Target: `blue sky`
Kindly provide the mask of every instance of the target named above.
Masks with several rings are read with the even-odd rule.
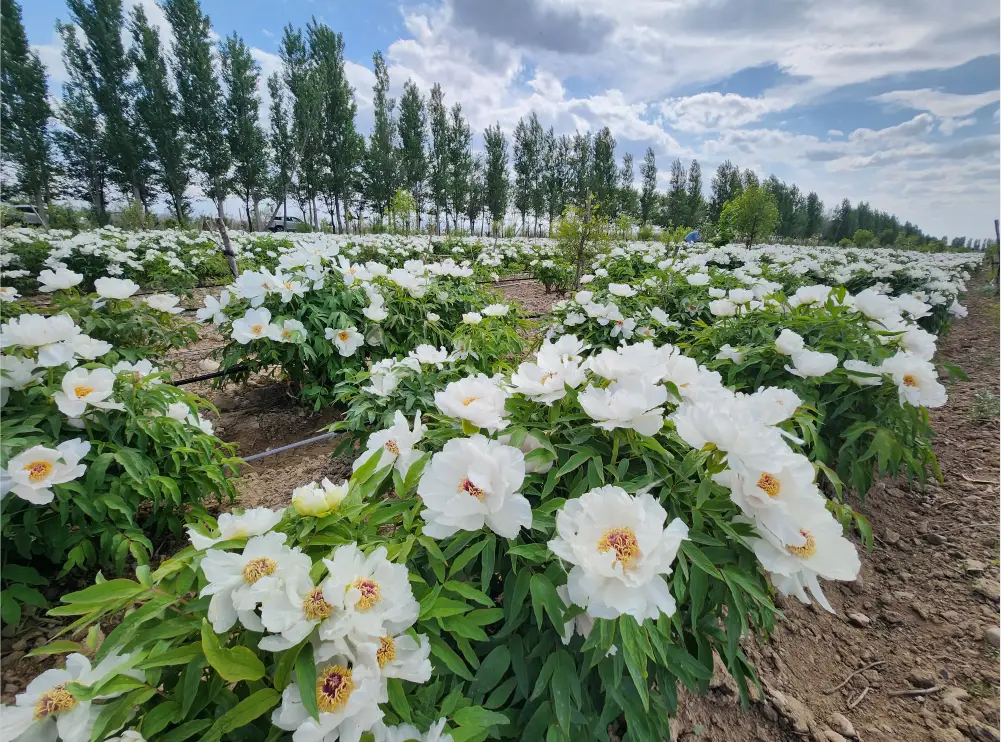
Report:
[[[699,159],[707,186],[713,169],[724,159],[818,192],[829,208],[844,196],[889,211],[937,236],[988,236],[999,210],[999,9],[996,0],[965,0],[961,4],[927,0],[657,0],[435,0],[421,4],[374,0],[367,3],[312,0],[202,0],[218,35],[238,32],[248,41],[265,73],[278,68],[277,44],[285,24],[303,26],[313,15],[344,34],[349,75],[357,91],[361,129],[371,122],[371,53],[380,48],[388,60],[392,84],[397,91],[409,77],[426,89],[440,81],[448,102],[460,101],[476,132],[497,120],[507,129],[533,110],[558,132],[609,127],[618,138],[618,155],[631,151],[638,160],[648,145],[654,147],[663,182],[673,158]],[[48,67],[56,91],[64,75],[54,23],[69,16],[61,0],[30,0],[23,7],[28,36]],[[126,6],[141,2],[155,23],[163,20],[152,0],[124,0]]]

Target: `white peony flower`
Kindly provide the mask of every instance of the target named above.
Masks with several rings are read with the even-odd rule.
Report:
[[[274,531],[249,539],[242,553],[208,549],[199,566],[209,583],[200,591],[200,597],[211,595],[207,616],[216,633],[223,633],[229,630],[239,618],[244,627],[253,631],[263,631],[264,627],[255,610],[263,601],[286,584],[293,583],[305,573],[307,579],[312,563],[308,555],[302,553],[298,547],[291,549],[285,545],[286,534]]]
[[[215,537],[206,536],[194,530],[192,526],[186,526],[187,532],[193,546],[197,550],[203,550],[209,548],[215,544],[232,539],[253,537],[267,533],[279,523],[282,517],[282,512],[261,507],[247,510],[240,514],[226,513],[220,514],[217,520],[219,535]]]
[[[319,635],[323,641],[345,640],[355,644],[376,640],[387,635],[397,635],[411,626],[418,619],[419,605],[413,595],[406,566],[388,562],[386,548],[380,546],[366,556],[354,542],[337,547],[329,559],[323,559],[329,573],[321,585],[323,598],[332,608],[329,616],[320,624]]]
[[[442,717],[438,722],[431,726],[426,734],[421,734],[417,728],[410,724],[403,724],[395,726],[386,726],[379,723],[371,730],[374,736],[374,742],[409,742],[413,740],[420,742],[453,742],[452,735],[443,732],[447,720]]]
[[[730,289],[728,296],[729,300],[735,304],[746,304],[751,302],[755,298],[754,291],[747,289]]]
[[[742,363],[744,357],[744,353],[738,349],[733,347],[729,344],[724,344],[715,357],[718,360],[728,360],[738,364]]]
[[[74,362],[74,353],[71,341],[82,333],[69,315],[61,314],[49,317],[32,314],[25,314],[11,319],[0,327],[0,349],[15,346],[38,349],[37,358],[38,365],[48,368]]]
[[[838,359],[836,355],[805,349],[791,353],[792,366],[785,365],[785,370],[792,374],[802,378],[821,377],[827,374],[838,366]]]
[[[709,302],[709,308],[712,315],[724,317],[733,316],[737,313],[737,306],[731,301],[727,299],[720,299]]]
[[[325,338],[333,342],[339,353],[343,357],[348,357],[354,354],[358,348],[364,344],[364,336],[353,326],[348,328],[336,330],[329,328],[325,328]]]
[[[33,359],[7,355],[0,355],[0,406],[6,404],[9,393],[11,389],[18,391],[22,390],[44,376],[44,372],[40,370]]]
[[[177,296],[170,294],[156,294],[144,297],[143,302],[152,309],[163,312],[173,314],[178,314],[184,311],[182,307],[176,306],[180,300]]]
[[[11,286],[0,286],[0,303],[16,301],[20,295],[17,289]]]
[[[291,738],[297,742],[357,742],[382,719],[383,713],[379,707],[382,683],[379,672],[362,662],[352,666],[348,657],[336,655],[316,666],[317,683],[315,688],[301,689],[295,681],[284,689],[281,706],[272,712],[271,723],[280,729],[294,733]],[[313,718],[302,703],[302,692],[315,694],[319,715],[319,720]]]
[[[792,417],[802,402],[796,393],[791,390],[775,387],[764,387],[749,395],[738,395],[738,402],[754,417],[766,425],[774,426]]]
[[[582,306],[592,303],[593,299],[593,292],[586,290],[582,290],[575,293],[574,298],[575,301]]]
[[[966,307],[958,303],[958,300],[953,300],[947,311],[955,317],[964,318],[968,315],[968,311]]]
[[[618,297],[629,298],[636,295],[637,291],[628,284],[616,283],[610,283],[607,288],[610,294]]]
[[[437,369],[441,369],[448,358],[448,351],[443,347],[437,349],[433,346],[429,344],[420,344],[409,353],[408,357],[415,359],[420,365],[436,365]]]
[[[146,359],[142,359],[133,364],[126,361],[121,361],[112,366],[112,370],[116,375],[121,376],[133,382],[138,382],[146,377],[159,372],[159,369]],[[154,383],[160,383],[161,380],[157,379]]]
[[[223,311],[228,305],[230,301],[230,294],[228,290],[224,289],[220,294],[218,299],[210,295],[206,295],[203,300],[204,306],[196,311],[196,319],[200,322],[204,322],[211,319],[216,326],[221,324],[226,321],[227,317]]]
[[[304,516],[322,517],[337,509],[348,493],[348,483],[345,481],[338,485],[334,485],[329,479],[324,478],[320,484],[314,482],[293,489],[291,502],[294,509],[299,515]]]
[[[490,317],[498,317],[506,315],[510,311],[510,306],[506,304],[492,304],[485,307],[480,311],[482,315]]]
[[[76,439],[61,443],[54,449],[41,446],[34,446],[9,459],[6,469],[0,469],[0,499],[10,492],[27,501],[39,505],[47,504],[55,498],[51,487],[77,479],[86,473],[86,465],[79,462],[90,452],[91,444],[83,439]]]
[[[354,462],[352,468],[355,472],[374,455],[380,455],[378,466],[394,466],[401,476],[406,477],[410,467],[422,455],[421,451],[415,449],[416,444],[421,440],[426,429],[421,423],[421,414],[419,410],[415,415],[412,429],[401,411],[397,410],[394,414],[394,422],[392,426],[369,435],[365,450]]]
[[[842,363],[844,369],[849,372],[848,376],[854,383],[860,386],[878,386],[882,384],[883,380],[880,375],[883,371],[878,367],[873,365],[859,360],[847,360]],[[876,376],[859,376],[858,373],[873,374]]]
[[[790,356],[795,352],[803,350],[805,346],[802,336],[788,329],[783,329],[775,341],[776,350],[781,354]]]
[[[302,322],[297,320],[290,319],[286,319],[278,330],[276,337],[280,342],[296,343],[300,343],[304,342],[307,336],[307,332]]]
[[[908,352],[899,352],[895,355],[883,361],[880,369],[881,373],[890,375],[897,387],[899,400],[901,405],[907,404],[929,408],[942,407],[947,401],[947,393],[945,387],[939,382],[935,368],[931,363]]]
[[[59,266],[55,271],[49,270],[42,270],[37,277],[40,284],[40,291],[48,293],[56,291],[70,288],[79,284],[83,281],[83,275],[72,271],[64,266]]]
[[[476,531],[486,526],[504,538],[516,538],[521,528],[531,528],[532,512],[528,500],[519,493],[525,474],[525,459],[520,450],[477,434],[470,438],[449,440],[441,451],[433,456],[423,473],[417,491],[426,506],[421,515],[425,522],[424,533],[434,538],[446,538],[459,530]]]
[[[433,312],[428,312],[426,317],[429,322],[437,322],[440,320],[440,316]]]
[[[512,391],[519,393],[530,399],[549,405],[567,395],[565,385],[575,388],[585,381],[586,374],[579,364],[572,362],[549,362],[540,364],[534,363],[521,363],[511,378]]]
[[[111,343],[93,338],[87,335],[81,334],[76,336],[67,343],[72,349],[74,354],[79,358],[86,360],[94,360],[110,352],[114,348]]]
[[[135,294],[140,289],[140,285],[128,279],[120,279],[108,277],[102,277],[95,280],[94,284],[96,293],[102,298],[107,299],[114,299],[118,300],[125,299]]]
[[[112,370],[105,368],[91,369],[75,368],[65,374],[62,380],[62,390],[52,397],[59,410],[69,417],[80,417],[89,406],[105,410],[124,410],[124,405],[109,399],[113,393],[116,376]]]
[[[660,614],[672,616],[677,608],[663,575],[671,574],[671,567],[682,541],[687,539],[688,527],[677,518],[664,528],[667,512],[650,494],[631,496],[617,486],[603,486],[567,502],[556,516],[557,537],[547,543],[551,551],[573,565],[567,580],[568,596],[573,603],[585,608],[589,617],[612,619],[624,614],[632,615],[640,624],[647,618],[656,620]]]
[[[121,670],[132,662],[131,655],[110,654],[94,668],[88,658],[78,652],[67,655],[65,669],[48,669],[31,681],[23,693],[16,695],[14,706],[3,706],[0,715],[0,738],[5,742],[54,742],[58,739],[64,742],[89,742],[101,708],[92,702],[118,697],[121,693],[99,696],[90,701],[77,700],[65,687],[70,683],[79,683],[85,686],[94,686],[114,674],[122,674],[140,680],[146,679],[142,670]]]
[[[466,324],[479,324],[482,320],[482,315],[477,312],[470,312],[462,314],[462,322]]]
[[[711,279],[706,273],[696,273],[686,276],[687,283],[692,286],[704,286],[709,284]]]
[[[505,404],[508,394],[493,380],[482,374],[450,383],[442,390],[435,392],[434,398],[437,407],[445,415],[467,421],[478,428],[484,428],[492,433],[507,426]]]
[[[234,320],[232,324],[232,338],[241,344],[246,344],[253,340],[267,338],[277,340],[281,330],[276,325],[271,323],[271,313],[267,308],[249,309],[243,318]]]
[[[578,401],[585,412],[595,421],[595,425],[606,430],[621,428],[631,429],[643,435],[654,436],[664,425],[664,410],[662,405],[667,401],[668,393],[666,388],[656,384],[647,377],[629,377],[611,383],[607,388],[596,388],[590,384],[578,397]]]
[[[751,540],[752,547],[763,568],[769,572],[774,586],[783,594],[797,597],[801,602],[808,603],[807,589],[824,608],[833,613],[833,609],[823,593],[817,577],[853,582],[856,578],[861,566],[856,549],[842,534],[842,527],[824,506],[824,499],[819,497],[801,500],[790,505],[791,515],[798,527],[799,536],[798,543],[788,544],[765,528],[759,528],[760,538]]]

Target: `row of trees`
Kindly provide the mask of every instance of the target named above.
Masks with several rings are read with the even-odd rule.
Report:
[[[286,209],[291,198],[315,228],[324,209],[335,230],[346,231],[366,213],[381,222],[389,215],[408,229],[498,228],[513,210],[523,234],[544,235],[567,208],[599,203],[602,217],[675,228],[717,224],[727,204],[755,185],[771,196],[779,213],[774,233],[785,238],[820,238],[834,243],[868,229],[878,243],[928,239],[913,225],[861,202],[853,208],[846,199],[828,215],[816,193],[806,194],[772,176],[764,181],[727,161],[718,166],[705,197],[700,163],[672,162],[667,192],[657,191],[658,171],[653,148],[646,149],[636,186],[632,154],[616,157],[616,141],[610,130],[558,135],[532,114],[518,121],[510,140],[498,123],[483,131],[483,153],[473,153],[471,128],[458,101],[449,107],[438,83],[426,95],[409,79],[398,102],[391,97],[388,69],[381,53],[374,53],[373,126],[367,138],[356,129],[357,105],[346,75],[343,36],[315,19],[304,29],[285,27],[279,50],[283,67],[266,81],[271,103],[268,131],[262,129],[258,94],[261,72],[246,42],[235,33],[213,45],[209,20],[196,0],[159,0],[174,33],[169,50],[139,4],[126,19],[121,0],[67,0],[70,23],[58,23],[69,78],[55,112],[50,109],[43,66],[28,45],[16,0],[2,0],[2,143],[7,183],[41,205],[57,195],[86,200],[99,223],[106,223],[110,193],[118,193],[145,210],[162,198],[178,222],[184,223],[191,212],[190,187],[197,183],[215,204],[221,222],[229,195],[243,201],[248,225],[262,227],[260,205],[265,199]]]

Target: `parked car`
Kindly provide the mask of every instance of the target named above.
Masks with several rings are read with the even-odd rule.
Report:
[[[12,205],[8,208],[19,213],[20,217],[24,224],[32,226],[42,226],[44,222],[40,216],[35,206],[24,204]]]
[[[297,225],[303,223],[301,218],[289,215],[284,216],[277,214],[269,222],[268,230],[272,232],[278,232],[295,231]]]

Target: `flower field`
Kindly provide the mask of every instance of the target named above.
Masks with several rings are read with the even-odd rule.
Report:
[[[721,666],[744,704],[762,691],[748,640],[771,635],[787,598],[833,613],[830,585],[855,580],[875,534],[860,505],[883,496],[882,479],[898,477],[923,485],[941,478],[928,411],[947,404],[947,386],[964,371],[936,357],[938,339],[967,314],[961,303],[981,254],[775,245],[748,247],[619,240],[576,265],[554,240],[233,233],[240,274],[234,281],[212,233],[128,232],[106,228],[76,235],[5,229],[0,236],[0,385],[3,407],[0,613],[4,637],[17,637],[41,622],[55,630],[33,652],[43,671],[2,711],[2,740],[388,740],[669,740],[680,692],[705,693]],[[350,477],[299,482],[280,496],[284,508],[243,507],[238,497],[243,451],[217,433],[218,409],[180,384],[176,356],[209,329],[223,339],[200,366],[238,389],[260,374],[276,374],[300,410],[337,411],[326,450],[350,457]],[[528,275],[553,295],[552,311],[532,315],[497,293],[498,282]]]

